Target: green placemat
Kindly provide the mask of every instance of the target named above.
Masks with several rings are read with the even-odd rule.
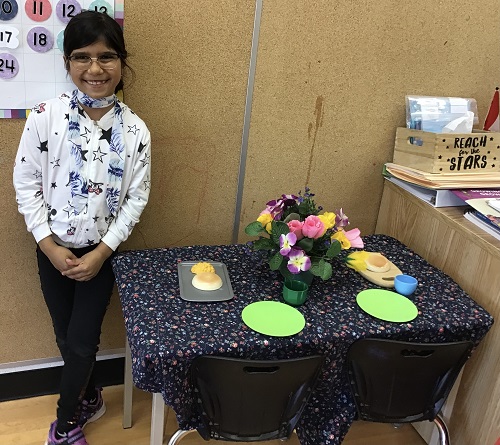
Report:
[[[303,315],[296,309],[286,304],[273,301],[260,301],[249,304],[242,310],[242,319],[244,323],[254,331],[267,335],[281,337],[293,335],[301,331],[305,325],[305,320]]]
[[[401,295],[387,290],[377,289],[369,289],[360,292],[357,296],[356,300],[358,305],[367,313],[381,320],[392,322],[407,322],[413,320],[418,314],[418,309],[412,301]]]

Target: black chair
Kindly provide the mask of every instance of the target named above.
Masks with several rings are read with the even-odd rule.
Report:
[[[198,431],[205,441],[211,439],[240,442],[250,442],[290,438],[316,382],[324,360],[321,355],[300,358],[268,361],[259,361],[216,356],[201,356],[194,359],[191,368],[191,376],[195,391],[195,410],[200,414],[203,425]],[[175,445],[183,436],[192,431],[178,429],[171,438],[167,445]]]
[[[470,341],[447,343],[416,343],[383,339],[370,338],[359,340],[352,344],[348,352],[348,366],[349,380],[357,408],[359,418],[368,421],[398,424],[425,421],[433,421],[439,429],[440,445],[450,445],[447,426],[439,413],[450,392],[457,377],[471,353],[473,345]]]

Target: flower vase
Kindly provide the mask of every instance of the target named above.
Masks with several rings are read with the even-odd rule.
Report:
[[[280,266],[279,271],[284,278],[285,279],[289,279],[293,280],[302,281],[304,282],[310,287],[313,280],[314,276],[311,271],[302,271],[297,274],[293,274],[289,271],[287,267],[286,262],[283,262],[285,263]]]

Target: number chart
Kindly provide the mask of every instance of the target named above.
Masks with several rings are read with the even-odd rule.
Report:
[[[63,57],[63,36],[64,28],[71,18],[82,10],[95,10],[107,13],[123,27],[124,13],[124,0],[0,0],[0,118],[25,118],[33,106],[42,101],[55,97],[61,93],[75,88],[64,66]]]

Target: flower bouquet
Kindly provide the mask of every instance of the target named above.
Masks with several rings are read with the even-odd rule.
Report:
[[[280,199],[269,201],[257,219],[245,228],[245,233],[250,236],[258,236],[258,239],[249,243],[253,250],[268,250],[270,254],[268,262],[271,270],[282,270],[286,267],[287,271],[292,274],[299,274],[304,271],[308,271],[324,280],[330,279],[333,270],[330,261],[339,254],[342,249],[357,248],[364,248],[359,229],[345,230],[349,222],[347,217],[341,209],[335,213],[323,211],[322,206],[317,206],[313,199],[314,195],[307,186],[303,195],[299,192],[298,196],[294,195],[282,195]]]

